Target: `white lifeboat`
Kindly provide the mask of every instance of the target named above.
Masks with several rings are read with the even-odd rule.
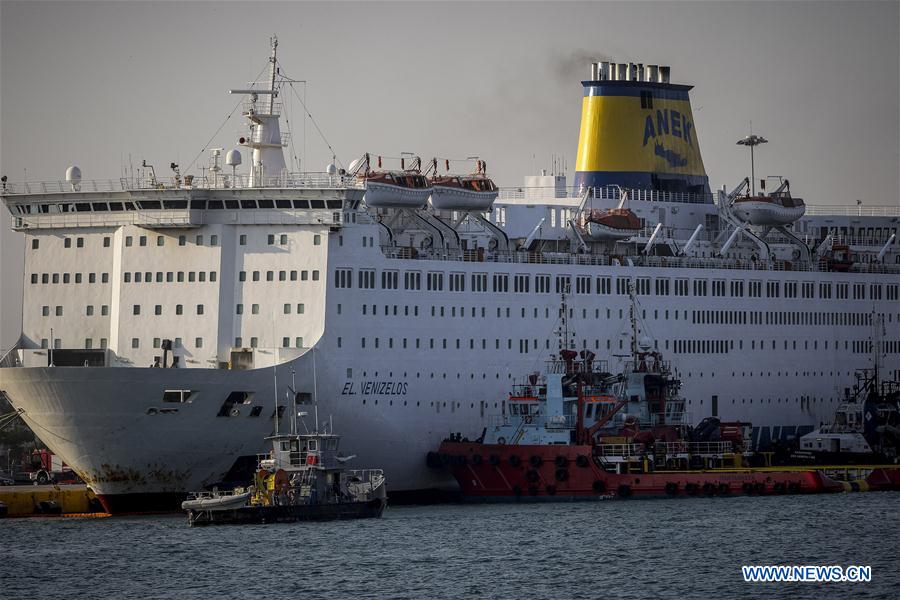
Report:
[[[375,208],[400,208],[415,209],[424,207],[429,197],[432,193],[432,189],[426,177],[417,171],[369,171],[358,176],[365,181],[366,187],[364,198],[367,206]]]
[[[639,233],[641,228],[640,220],[629,208],[616,208],[612,209],[601,209],[585,210],[584,234],[593,241],[621,240],[633,237]]]
[[[742,221],[756,226],[779,226],[793,223],[805,214],[805,205],[802,199],[791,197],[790,192],[780,192],[765,196],[749,196],[735,199],[732,208],[736,217]]]
[[[440,210],[455,210],[473,212],[482,212],[489,211],[498,195],[498,188],[492,180],[483,174],[479,173],[472,175],[460,176],[454,175],[434,176],[430,181],[432,186],[431,203],[434,208]]]
[[[417,209],[425,206],[432,190],[429,181],[420,171],[421,161],[419,157],[414,157],[411,168],[405,168],[405,158],[400,158],[401,170],[381,170],[382,157],[377,157],[378,170],[370,169],[371,157],[367,152],[362,158],[350,164],[350,173],[356,173],[357,178],[365,183],[366,189],[364,196],[364,200],[369,207],[378,208],[396,208]]]

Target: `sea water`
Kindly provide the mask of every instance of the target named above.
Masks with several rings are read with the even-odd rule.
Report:
[[[318,598],[594,598],[617,599],[672,598],[900,598],[900,493],[884,492],[809,496],[701,498],[538,504],[449,505],[388,507],[381,519],[335,522],[189,528],[183,515],[137,517],[8,519],[0,521],[0,598]],[[747,565],[870,565],[873,579],[867,583],[745,583],[740,567]]]

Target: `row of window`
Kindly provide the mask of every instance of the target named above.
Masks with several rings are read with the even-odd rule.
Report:
[[[292,338],[288,337],[283,337],[281,341],[281,348],[287,348],[291,347]],[[303,348],[303,337],[293,337],[293,347],[298,348]],[[244,337],[236,337],[234,341],[234,347],[239,348],[244,347]],[[249,337],[249,348],[257,348],[259,341],[258,337]]]
[[[165,282],[169,283],[174,282],[184,282],[186,278],[188,282],[207,282],[207,272],[203,271],[196,272],[192,271],[187,272],[180,271],[176,272],[155,272],[155,282],[160,283]],[[123,283],[150,283],[154,282],[154,272],[123,272]],[[217,271],[210,271],[208,274],[208,282],[217,282]]]
[[[299,276],[299,281],[306,281],[310,279],[310,273],[312,281],[318,281],[320,278],[320,270],[314,270],[310,271],[306,270],[293,270],[289,271],[283,270],[277,271],[277,280],[282,282],[285,281],[297,281]],[[269,282],[275,281],[275,277],[276,271],[265,271],[265,280]],[[255,282],[261,281],[261,271],[251,271],[251,280]],[[244,282],[247,280],[247,271],[239,271],[239,281]]]
[[[574,293],[613,295],[628,295],[632,289],[636,295],[718,297],[817,298],[829,299],[880,300],[900,300],[900,284],[850,283],[778,281],[736,281],[676,278],[673,285],[669,278],[581,276],[574,276]],[[471,291],[505,293],[511,290],[516,293],[555,293],[572,292],[572,275],[513,274],[510,287],[510,274],[496,273],[489,277],[487,273],[452,273],[447,274],[447,292],[467,292],[467,282]],[[358,269],[356,284],[360,289],[375,289],[377,280],[375,269]],[[427,272],[425,279],[425,290],[430,291],[445,291],[445,272]],[[353,288],[353,269],[337,268],[334,275],[335,288]],[[403,290],[422,290],[422,273],[417,271],[406,271],[403,278]],[[399,271],[387,270],[381,272],[381,289],[399,289]]]
[[[741,325],[798,325],[855,326],[872,325],[872,313],[846,312],[750,311],[728,311],[703,310],[699,311],[691,311],[693,324]],[[665,311],[667,320],[669,311]],[[888,315],[892,321],[893,314]],[[655,319],[658,312],[654,311]]]
[[[267,245],[277,245],[286,246],[289,242],[288,234],[267,234]],[[313,245],[321,245],[321,235],[315,234],[313,237]],[[246,245],[247,241],[247,235],[241,234],[239,240],[240,245]]]
[[[267,234],[267,245],[288,245],[288,234]],[[85,237],[66,237],[63,242],[65,248],[73,248],[73,239],[76,248],[85,248]],[[216,233],[208,236],[208,246],[219,246],[219,237]],[[199,234],[194,237],[193,242],[196,246],[203,246],[206,239],[203,234]],[[142,235],[137,237],[138,247],[144,247],[148,246],[148,236]],[[178,235],[177,240],[178,246],[186,246],[188,242],[187,235]],[[161,247],[165,246],[167,236],[159,235],[156,238],[156,246]],[[33,238],[31,242],[31,250],[38,250],[40,246],[40,238]],[[125,247],[134,247],[134,236],[125,236]],[[105,249],[111,246],[111,238],[107,236],[102,238],[102,245]],[[242,233],[239,237],[239,245],[247,245],[247,235]],[[321,245],[321,235],[315,234],[313,238],[313,245]]]
[[[219,242],[218,235],[212,233],[209,237],[209,246],[218,246]],[[194,244],[200,246],[204,246],[204,237],[201,233],[194,237]],[[165,245],[166,236],[158,235],[156,238],[156,246],[161,247]],[[138,237],[138,244],[142,247],[147,247],[148,237],[143,235]],[[179,246],[187,246],[187,235],[179,235],[177,239]],[[125,247],[132,247],[134,240],[132,236],[125,236]],[[107,241],[110,238],[104,238],[104,248],[109,245]]]
[[[205,315],[205,308],[203,304],[196,304],[196,315]],[[133,305],[132,314],[136,316],[141,314],[142,308],[140,304]],[[154,315],[161,316],[163,313],[162,305],[154,305]],[[179,304],[176,307],[176,315],[183,315],[183,306]]]
[[[694,324],[743,325],[817,325],[840,326],[866,326],[872,324],[872,313],[850,312],[740,311],[721,311],[709,310],[703,311],[642,309],[638,316],[642,319],[665,320],[689,320]],[[437,317],[465,318],[468,314],[471,318],[487,318],[487,307],[439,306],[431,305],[430,316]],[[361,315],[419,317],[419,306],[383,305],[382,311],[377,304],[361,304]],[[625,316],[625,309],[597,308],[592,311],[581,308],[577,315],[583,320],[603,318],[604,310],[607,321],[616,318],[621,321]],[[517,317],[539,319],[542,314],[545,319],[558,316],[558,310],[552,310],[548,307],[528,309],[520,306]],[[513,313],[511,307],[496,307],[496,318],[511,318]],[[883,313],[887,323],[893,323],[894,313]],[[576,309],[569,307],[569,318],[576,318]],[[337,314],[342,314],[342,303],[336,304]]]
[[[292,314],[292,312],[294,305],[290,303],[285,303],[283,306],[283,314]],[[301,303],[296,304],[296,314],[300,315],[305,314],[305,304]],[[251,304],[251,314],[256,315],[260,312],[260,304]],[[236,314],[240,315],[244,314],[244,304],[236,304]]]
[[[72,274],[66,273],[40,273],[31,273],[30,278],[31,284],[59,284],[61,281],[64,285],[71,283],[74,277],[74,283],[78,284],[83,283],[83,273],[77,273]],[[97,282],[97,273],[88,273],[88,283],[93,284]],[[100,281],[105,284],[109,282],[109,273],[100,273]]]
[[[341,209],[343,204],[342,200],[328,200],[316,199],[308,200],[270,199],[248,200],[202,200],[198,199],[186,200],[145,200],[133,202],[86,202],[15,205],[16,211],[22,214],[35,214],[87,212],[124,212],[136,210],[183,210],[187,209],[202,210],[274,209]]]
[[[670,340],[663,340],[664,350],[679,354],[726,354],[735,350],[744,350],[744,340],[708,339]],[[431,338],[424,340],[418,338],[414,339],[414,349],[465,349],[474,350],[479,348],[486,351],[490,345],[488,338],[480,338],[480,345],[477,339],[469,337],[467,345],[465,339]],[[521,338],[517,340],[510,338],[495,338],[493,348],[500,351],[504,345],[506,350],[513,350],[514,341],[518,341],[518,352],[524,354],[534,351],[545,351],[555,347],[557,341]],[[385,338],[375,337],[371,338],[360,337],[360,348],[395,349],[395,339],[391,337]],[[844,340],[842,349],[861,354],[871,353],[871,340],[848,341]],[[801,347],[797,340],[783,340],[783,350],[818,350],[818,340],[804,340]],[[762,340],[749,340],[750,350],[776,350],[776,340],[771,340],[771,345]],[[887,354],[900,353],[900,342],[884,342],[882,351]],[[619,348],[614,348],[613,340],[606,339],[605,350],[625,350],[625,340],[619,338],[616,343]],[[396,348],[407,349],[412,345],[413,341],[406,338],[401,338],[396,341]],[[830,344],[828,340],[823,340],[824,350],[833,349],[840,349],[841,343],[837,340]],[[601,350],[601,340],[595,338],[593,350]],[[589,340],[581,339],[581,348],[589,349]],[[344,347],[342,337],[337,337],[338,348]],[[654,340],[654,346],[659,349],[659,342]]]
[[[292,347],[299,348],[303,348],[303,337],[283,337],[281,341],[281,347],[286,348]],[[194,348],[197,349],[203,348],[204,342],[203,337],[196,337],[194,341]],[[138,349],[141,347],[140,338],[131,338],[131,349]],[[93,338],[85,338],[84,343],[84,349],[93,349]],[[106,349],[108,345],[108,338],[100,338],[99,343],[99,349]],[[156,349],[161,348],[161,338],[152,338],[152,347]],[[54,338],[54,349],[58,349],[62,348],[62,338]],[[182,338],[174,338],[173,343],[175,348],[179,348],[183,347]],[[250,347],[254,348],[258,347],[258,337],[250,337]],[[234,347],[243,347],[243,337],[236,337]],[[41,348],[46,349],[49,347],[49,340],[44,337],[41,341]]]

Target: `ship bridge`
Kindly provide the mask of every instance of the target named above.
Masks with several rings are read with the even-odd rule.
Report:
[[[167,180],[153,178],[123,178],[118,180],[56,181],[4,183],[0,193],[13,217],[12,228],[18,231],[80,227],[113,227],[133,225],[149,229],[168,228],[197,228],[209,223],[225,222],[252,225],[297,224],[320,224],[341,225],[344,209],[356,209],[365,191],[355,178],[327,173],[299,173],[284,175],[264,181],[253,181],[247,176],[221,176],[214,178],[173,177]]]

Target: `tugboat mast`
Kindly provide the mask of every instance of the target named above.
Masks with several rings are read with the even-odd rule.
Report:
[[[636,298],[634,290],[634,282],[631,280],[628,281],[628,290],[630,302],[629,311],[629,315],[631,330],[631,350],[632,358],[636,360],[637,354],[637,326],[635,310],[636,308]]]

